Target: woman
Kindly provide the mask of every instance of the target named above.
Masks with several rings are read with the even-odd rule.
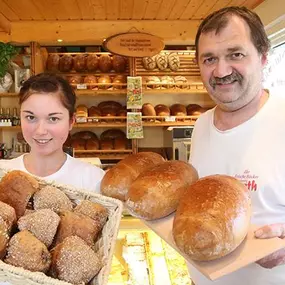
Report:
[[[55,181],[60,184],[65,184],[91,191],[100,192],[100,184],[105,172],[98,167],[92,165],[81,161],[70,156],[63,151],[63,146],[74,123],[75,117],[74,118],[76,98],[74,91],[67,81],[56,75],[43,73],[31,77],[26,81],[20,91],[19,98],[20,96],[21,127],[23,135],[31,150],[30,152],[12,160],[1,160],[0,167],[8,169],[21,170],[40,177],[48,181]]]

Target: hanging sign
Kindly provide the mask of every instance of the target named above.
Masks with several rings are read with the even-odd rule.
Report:
[[[161,38],[150,34],[137,32],[132,32],[128,33],[124,33],[115,35],[110,37],[106,39],[103,43],[104,48],[111,52],[111,53],[129,57],[143,57],[152,56],[158,54],[165,47],[164,43]]]

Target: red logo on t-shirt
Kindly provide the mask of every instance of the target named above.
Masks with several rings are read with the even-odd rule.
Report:
[[[258,180],[258,176],[253,174],[251,174],[249,170],[245,170],[243,174],[237,174],[236,173],[235,178],[239,179],[242,183],[244,183],[246,187],[247,187],[249,191],[257,191],[258,187],[257,180]]]

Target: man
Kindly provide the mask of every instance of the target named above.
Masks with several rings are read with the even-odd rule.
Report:
[[[243,7],[228,7],[211,14],[201,23],[196,36],[196,57],[200,70],[203,82],[210,96],[217,106],[203,114],[196,122],[192,140],[191,156],[190,161],[199,173],[199,177],[215,174],[226,174],[240,179],[251,192],[252,204],[252,223],[260,227],[255,233],[257,238],[285,237],[285,117],[283,113],[285,109],[285,99],[264,90],[262,86],[262,72],[267,60],[267,56],[270,46],[261,21],[255,13]],[[257,262],[215,281],[210,281],[189,264],[190,275],[196,285],[216,284],[221,285],[254,285],[285,284],[285,248],[262,259]]]

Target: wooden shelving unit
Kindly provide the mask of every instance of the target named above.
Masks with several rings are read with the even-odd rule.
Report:
[[[17,97],[18,95],[18,93],[0,93],[0,97]]]

